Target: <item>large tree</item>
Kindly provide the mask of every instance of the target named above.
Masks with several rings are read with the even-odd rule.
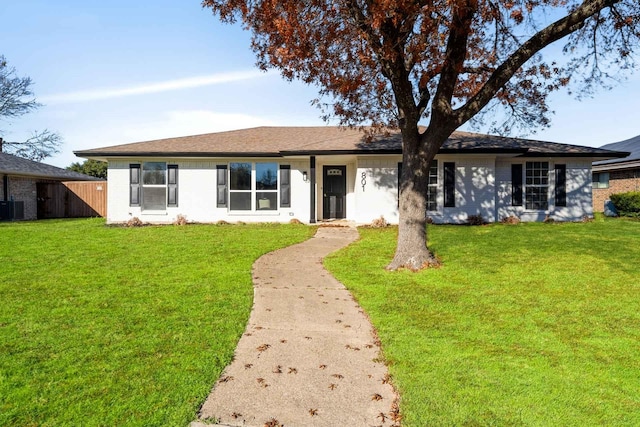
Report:
[[[14,67],[9,67],[4,56],[0,55],[0,120],[6,121],[7,118],[16,118],[35,110],[41,106],[35,99],[31,88],[33,83],[29,77],[19,77]],[[1,147],[3,151],[31,160],[40,161],[59,152],[59,148],[62,143],[62,139],[59,134],[46,129],[42,131],[36,131],[27,139],[23,141],[2,141]],[[3,132],[0,128],[0,137]]]
[[[277,68],[286,79],[298,79],[319,87],[321,99],[314,101],[324,109],[326,117],[339,117],[341,125],[356,126],[370,123],[373,129],[400,128],[403,144],[403,164],[400,185],[400,215],[397,249],[389,269],[404,267],[415,270],[438,263],[426,246],[426,195],[429,164],[452,132],[468,121],[490,117],[494,126],[508,133],[518,126],[528,129],[549,125],[548,94],[567,85],[586,92],[617,76],[618,71],[632,70],[640,39],[640,2],[636,0],[203,0],[203,6],[208,7],[225,23],[240,21],[253,33],[252,45],[262,69]],[[558,55],[558,63],[544,59],[541,52],[544,48],[564,38],[564,56]]]
[[[108,166],[107,162],[90,159],[81,163],[76,161],[66,168],[68,170],[103,179],[107,179],[107,172]]]

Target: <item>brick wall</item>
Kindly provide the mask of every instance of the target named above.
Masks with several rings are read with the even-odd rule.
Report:
[[[9,179],[9,198],[15,201],[24,201],[24,220],[30,220],[37,219],[37,194],[36,181],[33,179],[14,177],[12,175]]]
[[[609,172],[609,188],[593,189],[593,206],[595,212],[603,212],[604,208],[604,202],[609,199],[610,195],[632,191],[640,191],[640,168],[632,169]]]

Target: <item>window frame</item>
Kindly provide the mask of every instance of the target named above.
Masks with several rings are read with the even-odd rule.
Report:
[[[179,166],[165,161],[145,161],[147,162],[133,163],[129,164],[129,207],[138,207],[141,211],[154,212],[164,212],[169,208],[178,206],[178,192],[179,181],[178,174]],[[163,189],[163,194],[164,206],[145,206],[145,188],[148,195],[152,189]],[[147,169],[144,166],[152,163],[163,164],[161,183],[151,182],[144,183],[149,178],[153,181],[151,172],[156,172],[160,170],[151,168]],[[146,176],[145,172],[150,172]]]
[[[426,212],[437,212],[438,210],[438,161],[434,158],[429,165],[428,177],[427,194],[425,195],[426,207]]]
[[[524,196],[524,201],[525,209],[531,211],[547,211],[549,208],[549,161],[529,161],[525,163]]]
[[[276,161],[234,161],[227,164],[227,179],[226,183],[227,201],[226,206],[218,206],[227,208],[228,212],[232,214],[262,214],[277,213],[281,207],[288,207],[281,205],[283,184],[282,183],[284,171],[289,171],[291,166],[281,165]],[[233,175],[237,169],[233,166],[243,164],[250,165],[249,188],[241,189],[233,189],[234,185],[237,184],[237,179]],[[262,181],[258,179],[258,165],[272,166],[267,171],[273,169],[275,182],[275,188],[259,188]],[[234,196],[240,194],[249,194],[249,209],[242,209],[234,208]],[[259,195],[272,196],[258,199]],[[265,207],[260,208],[262,199]]]
[[[608,189],[610,185],[610,174],[611,173],[602,171],[603,172],[592,172],[592,188],[595,189]],[[606,177],[606,180],[602,180],[601,177]],[[596,182],[596,175],[598,179]]]

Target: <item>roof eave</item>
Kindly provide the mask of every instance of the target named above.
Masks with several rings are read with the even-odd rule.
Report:
[[[631,169],[640,168],[640,160],[636,159],[636,160],[625,162],[615,162],[600,164],[595,164],[592,166],[592,170],[597,172],[600,171],[614,170]]]
[[[219,157],[282,157],[281,153],[277,152],[84,152],[78,151],[73,153],[78,157],[93,158],[105,158],[121,157],[125,158],[129,157],[188,157],[192,158]]]

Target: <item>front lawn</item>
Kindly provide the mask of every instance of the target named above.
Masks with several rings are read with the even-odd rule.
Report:
[[[237,342],[246,325],[252,302],[251,264],[263,253],[304,240],[312,235],[314,228],[288,225],[255,225],[233,226],[196,225],[132,228],[105,227],[103,219],[0,223],[0,426],[185,426],[196,417],[196,413],[221,371],[230,361]]]
[[[496,225],[474,227],[456,226],[429,226],[430,246],[444,262],[443,267],[417,273],[384,271],[395,250],[396,229],[360,229],[361,241],[328,258],[324,263],[354,294],[377,328],[394,381],[400,392],[404,426],[513,425],[557,426],[640,425],[640,222],[601,219],[591,223]]]

